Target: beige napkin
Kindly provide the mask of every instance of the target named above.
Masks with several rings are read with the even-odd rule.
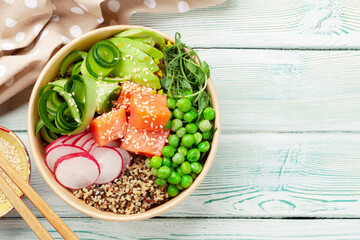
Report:
[[[84,33],[96,28],[109,25],[124,24],[128,23],[131,14],[135,12],[185,12],[191,9],[213,5],[221,3],[226,0],[106,0],[52,0],[0,0],[0,104],[16,94],[21,98],[21,91],[35,82],[40,72],[52,54],[68,42]]]

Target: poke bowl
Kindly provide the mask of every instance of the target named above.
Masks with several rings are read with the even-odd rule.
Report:
[[[174,38],[157,30],[140,26],[118,25],[93,30],[70,42],[55,54],[46,65],[39,76],[31,94],[28,112],[28,134],[31,151],[35,162],[44,180],[57,195],[73,208],[91,217],[113,221],[129,221],[142,220],[156,216],[174,207],[187,198],[200,184],[208,172],[215,158],[220,136],[220,110],[215,88],[210,77],[209,66],[199,58],[196,52],[181,42],[181,36],[177,33]]]

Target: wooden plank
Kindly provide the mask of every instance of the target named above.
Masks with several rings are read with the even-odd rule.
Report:
[[[182,203],[170,211],[162,215],[168,217],[306,217],[344,218],[360,217],[360,154],[360,134],[262,134],[222,135],[218,153],[215,161],[208,175],[196,191]],[[85,216],[67,205],[54,194],[40,176],[35,165],[33,163],[31,185],[56,212],[63,217],[70,217]],[[25,133],[18,134],[28,147],[27,137]],[[18,217],[17,212],[12,212],[9,217]],[[29,205],[28,199],[24,201]]]
[[[180,32],[184,41],[190,46],[199,47],[229,47],[251,48],[359,48],[358,40],[360,32],[360,11],[359,2],[350,0],[336,1],[283,0],[274,0],[270,2],[266,0],[228,0],[222,5],[195,10],[184,13],[164,13],[160,14],[138,13],[132,15],[130,23],[136,25],[142,25],[155,28],[174,36],[175,32]]]
[[[105,240],[109,239],[268,239],[303,239],[307,238],[319,240],[320,239],[328,240],[335,239],[358,239],[360,232],[360,221],[356,219],[350,220],[303,220],[241,219],[161,219],[157,218],[145,221],[125,223],[107,222],[93,219],[75,218],[64,220],[81,239],[101,239]],[[35,235],[28,228],[24,223],[22,219],[11,219],[7,218],[1,220],[0,230],[2,239],[34,239]],[[42,223],[49,229],[52,227],[43,219],[41,219]],[[62,239],[58,234],[51,231],[55,239]]]
[[[292,51],[270,50],[225,50],[206,50],[200,51],[201,58],[207,61],[212,68],[212,74],[218,93],[221,107],[223,132],[243,131],[360,131],[360,83],[359,79],[360,73],[360,52],[354,51]]]
[[[221,108],[223,132],[267,131],[360,131],[360,125],[360,70],[360,52],[354,51],[291,51],[269,50],[224,50],[204,49],[199,52],[202,58],[207,61],[212,68],[212,76],[218,92]],[[22,98],[16,97],[0,106],[0,124],[13,130],[26,130],[26,118],[27,100],[30,93],[28,88]]]

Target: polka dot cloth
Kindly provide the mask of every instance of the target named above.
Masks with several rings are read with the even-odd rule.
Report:
[[[226,0],[119,0],[63,0],[59,1],[51,0],[0,0],[0,104],[21,91],[35,82],[40,72],[54,51],[58,49],[65,44],[87,32],[98,27],[120,24],[127,24],[131,14],[135,13],[150,12],[186,12],[192,9],[202,7],[219,4]]]

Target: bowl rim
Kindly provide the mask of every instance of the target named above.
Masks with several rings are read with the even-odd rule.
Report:
[[[2,131],[8,134],[13,138],[14,138],[21,148],[24,153],[26,159],[27,165],[27,169],[28,173],[26,182],[30,183],[31,175],[31,162],[29,153],[24,143],[23,142],[15,133],[8,129],[0,125],[0,131]],[[12,206],[9,210],[8,210],[2,214],[0,214],[0,218],[3,217],[8,214],[13,210],[15,209],[13,205]],[[20,198],[22,198],[24,197],[24,193],[22,191],[22,195],[21,193]]]
[[[77,50],[73,46],[79,44],[87,39],[94,38],[97,34],[102,35],[101,39],[105,39],[119,32],[132,28],[141,28],[156,32],[163,36],[167,41],[174,42],[174,38],[158,30],[147,27],[136,25],[115,25],[92,30],[73,40],[62,48],[55,54],[50,59],[41,72],[33,88],[29,102],[28,115],[28,135],[31,152],[35,163],[41,175],[47,184],[55,194],[73,208],[81,212],[86,215],[103,220],[116,221],[134,221],[147,219],[161,214],[171,209],[187,198],[200,184],[207,174],[215,158],[220,138],[221,126],[220,107],[214,84],[210,77],[208,80],[207,90],[211,98],[213,107],[216,112],[214,124],[216,129],[211,145],[211,149],[206,160],[202,171],[194,181],[192,185],[187,189],[183,191],[177,196],[166,202],[142,213],[126,215],[102,211],[94,207],[89,206],[75,196],[67,189],[56,182],[55,178],[46,165],[44,161],[44,151],[41,152],[42,144],[40,140],[40,136],[35,136],[35,128],[38,118],[37,110],[38,94],[42,86],[51,81],[51,80],[44,82],[44,79],[47,73],[56,62],[62,59],[73,50]],[[94,44],[94,40],[90,40]]]

